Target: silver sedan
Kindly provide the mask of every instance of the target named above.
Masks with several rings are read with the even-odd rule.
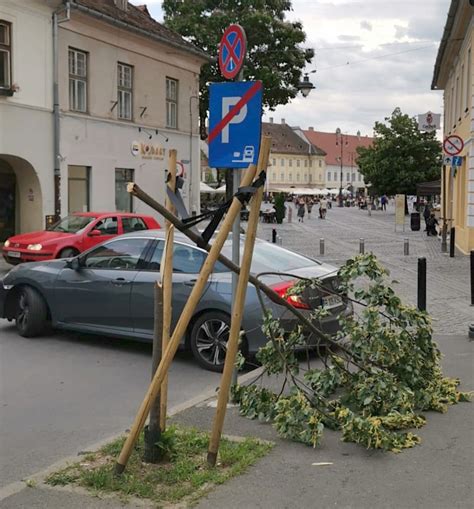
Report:
[[[48,322],[55,328],[152,342],[153,334],[154,284],[159,277],[165,234],[162,230],[149,230],[118,236],[71,259],[63,259],[17,265],[7,274],[0,285],[0,316],[15,321],[19,334],[27,337],[40,336]],[[351,307],[333,290],[337,288],[337,268],[258,239],[255,245],[251,270],[254,275],[269,271],[290,273],[295,276],[264,276],[262,280],[283,297],[299,277],[320,278],[327,290],[315,290],[300,297],[288,297],[290,303],[304,313],[309,313],[318,306],[326,306],[330,315],[317,324],[325,333],[334,334],[339,328],[338,315],[352,313]],[[218,261],[186,332],[181,341],[182,347],[191,349],[198,363],[207,370],[222,371],[229,331],[232,299],[231,292],[232,273]],[[191,292],[207,254],[178,232],[175,236],[173,267],[172,328],[174,327]],[[267,340],[262,331],[262,311],[256,288],[249,283],[242,325],[244,333],[242,348],[245,355],[253,355]],[[289,327],[295,325],[294,317],[290,312],[263,296],[265,305]],[[231,257],[231,243],[227,240],[222,253]]]

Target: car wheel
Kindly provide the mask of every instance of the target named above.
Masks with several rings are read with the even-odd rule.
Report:
[[[196,320],[192,328],[190,338],[190,344],[192,352],[199,365],[205,369],[216,372],[222,372],[224,364],[230,330],[230,318],[227,314],[217,311],[204,313]]]
[[[61,250],[58,256],[58,258],[70,258],[75,257],[75,256],[80,253],[75,249],[73,248],[66,248],[62,250]]]
[[[45,328],[47,317],[47,307],[45,301],[39,293],[31,287],[25,286],[20,291],[18,296],[16,313],[15,318],[16,327],[20,335],[24,337],[31,337],[38,336]]]

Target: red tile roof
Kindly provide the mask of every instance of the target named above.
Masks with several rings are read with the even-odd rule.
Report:
[[[304,130],[304,133],[311,143],[323,149],[326,153],[326,165],[340,165],[341,146],[336,144],[337,140],[337,135],[333,133],[322,132],[310,130]],[[356,164],[357,153],[356,148],[359,146],[370,147],[375,139],[367,136],[364,136],[359,137],[354,135],[348,135],[344,134],[343,137],[344,141],[343,150],[343,166],[350,166]]]
[[[262,122],[262,135],[268,135],[272,137],[272,146],[271,150],[275,153],[292,154],[304,156],[313,155],[325,155],[325,152],[319,148],[319,145],[313,144],[310,145],[299,136],[295,132],[287,123],[272,123]]]

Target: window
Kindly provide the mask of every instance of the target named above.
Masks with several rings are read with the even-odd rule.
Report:
[[[280,174],[280,181],[283,182],[284,180],[284,174],[282,171]]]
[[[322,162],[323,161],[319,160],[319,165],[320,169],[322,166]]]
[[[289,159],[289,167],[292,167],[293,163],[293,160],[291,159]]]
[[[300,175],[298,172],[296,175],[296,181],[299,182],[300,180]]]
[[[312,174],[309,174],[309,181],[311,184],[312,180]]]
[[[337,181],[338,179],[338,173],[336,172],[334,172],[334,181]]]
[[[274,181],[275,181],[276,177],[276,172],[272,172],[271,175],[271,180]]]
[[[132,120],[133,78],[133,70],[132,66],[118,63],[117,70],[117,82],[118,90],[117,94],[118,104],[118,118],[121,119]]]
[[[350,181],[350,174],[348,171],[346,174],[346,181]]]
[[[134,171],[131,169],[115,169],[115,209],[118,211],[128,212],[132,212],[133,203],[131,194],[127,192],[127,186],[128,182],[133,182],[134,178]]]
[[[355,173],[352,173],[352,176],[351,181],[355,181],[356,179]]]
[[[122,217],[122,225],[123,233],[127,233],[139,231],[149,229],[145,223],[142,218],[138,217]]]
[[[331,172],[328,172],[328,176],[327,180],[330,181],[331,181]]]
[[[7,21],[0,20],[0,88],[10,89],[11,85],[11,24],[6,22]]]
[[[305,172],[304,177],[304,182],[307,182],[308,180],[308,176]]]
[[[87,112],[87,53],[69,48],[69,106],[72,111]]]
[[[81,261],[83,266],[90,268],[118,270],[136,270],[140,268],[142,257],[150,239],[140,238],[130,238],[111,241],[100,246],[87,254]]]
[[[313,164],[312,165],[313,161],[311,159],[309,162],[309,167],[312,168]]]
[[[289,176],[288,181],[291,182],[292,182],[292,173],[290,173]]]
[[[305,158],[304,163],[304,167],[307,168],[308,164],[308,162]]]
[[[296,160],[296,166],[299,167],[300,167],[300,160]]]
[[[272,163],[273,166],[276,166],[276,160],[277,159],[273,158]]]
[[[361,182],[362,180],[362,176],[359,172],[358,177],[358,181]]]
[[[199,273],[207,255],[207,253],[191,246],[179,243],[175,243],[173,249],[173,272],[178,273],[191,273],[195,274]],[[149,270],[159,271],[160,269],[164,248],[164,242],[159,240],[148,266]],[[223,272],[220,264],[217,271],[218,272]]]
[[[281,159],[281,166],[283,167],[285,166],[284,162],[285,164],[285,160],[283,159]]]
[[[99,221],[94,225],[93,229],[100,231],[102,235],[118,235],[118,220],[115,216],[113,217],[108,217],[103,219]]]
[[[177,118],[178,96],[178,81],[170,78],[166,78],[166,126],[172,128],[177,128]]]
[[[68,209],[69,213],[76,212],[85,212],[90,210],[90,168],[85,166],[76,166],[70,165],[68,168]]]

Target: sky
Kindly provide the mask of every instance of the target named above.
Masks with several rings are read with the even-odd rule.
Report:
[[[304,46],[313,48],[316,56],[306,69],[312,82],[316,87],[305,99],[300,94],[290,103],[264,113],[265,122],[271,117],[278,123],[283,117],[288,124],[306,129],[311,126],[320,131],[333,132],[339,127],[344,133],[353,134],[372,135],[375,121],[383,121],[398,106],[403,112],[413,116],[430,111],[442,114],[442,91],[431,91],[431,84],[434,65],[451,0],[292,0],[293,10],[287,14],[287,19],[301,21],[307,36]],[[163,20],[160,0],[131,0],[136,4],[146,3],[152,16],[159,21]]]

